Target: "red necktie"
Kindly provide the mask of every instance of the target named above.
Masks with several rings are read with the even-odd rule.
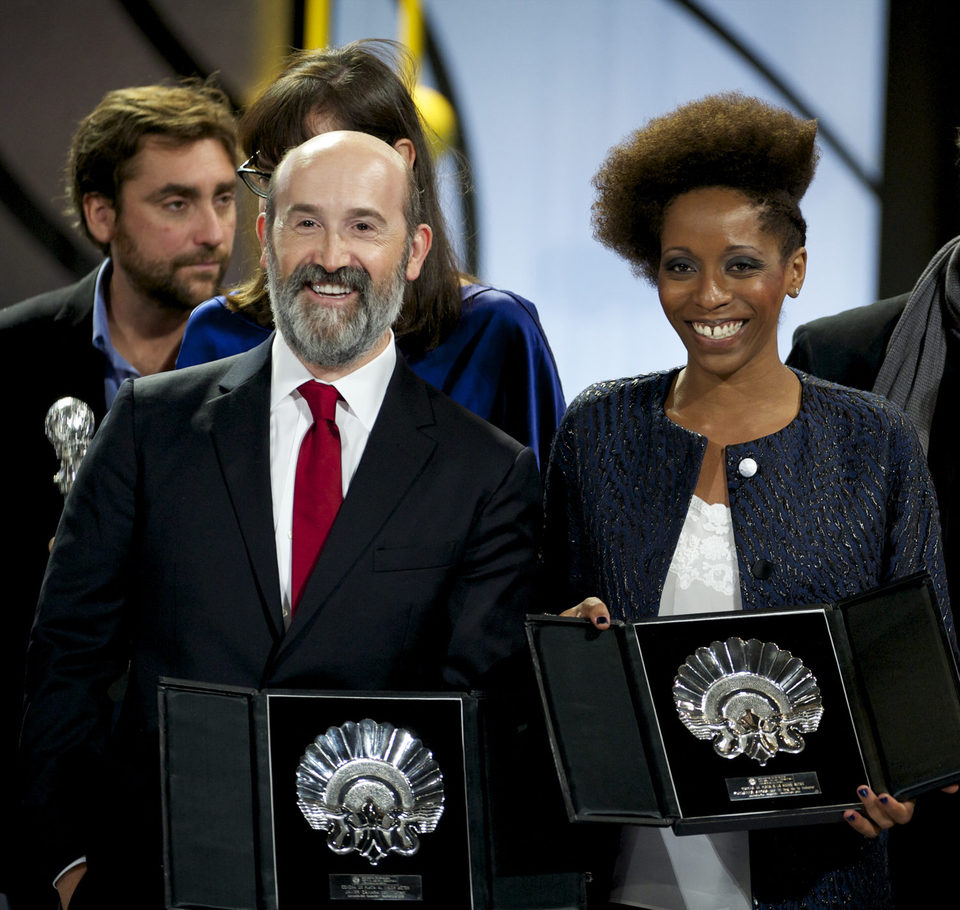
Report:
[[[300,447],[296,471],[293,508],[292,537],[292,590],[291,615],[298,604],[302,590],[324,545],[342,500],[341,461],[340,437],[335,421],[336,404],[340,396],[335,387],[308,380],[297,389],[308,402],[315,421],[305,435]]]

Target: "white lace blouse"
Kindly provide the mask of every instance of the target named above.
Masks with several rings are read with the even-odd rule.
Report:
[[[747,832],[677,837],[671,829],[625,825],[610,898],[614,903],[657,910],[745,910],[752,907]],[[692,613],[732,611],[741,609],[738,571],[730,508],[722,503],[708,504],[694,495],[691,501],[663,588],[658,616]]]

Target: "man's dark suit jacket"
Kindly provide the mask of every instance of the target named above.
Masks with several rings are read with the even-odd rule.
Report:
[[[891,336],[909,298],[909,293],[812,321],[797,328],[793,337],[793,347],[787,359],[787,364],[825,379],[864,390],[871,390],[878,374]],[[960,520],[960,475],[953,438],[956,421],[955,412],[960,390],[960,340],[955,331],[947,331],[947,359],[934,413],[928,455],[928,461],[938,497],[946,566],[951,598],[960,597],[960,528],[954,530],[953,525]]]
[[[793,338],[793,347],[787,359],[787,364],[824,379],[863,390],[871,390],[882,363],[889,340],[908,300],[909,294],[899,296],[818,319],[796,328]]]
[[[76,284],[0,309],[0,385],[5,393],[0,415],[0,481],[3,485],[5,540],[0,552],[3,586],[3,632],[0,636],[0,810],[0,818],[9,821],[14,803],[13,772],[22,703],[25,646],[47,560],[49,539],[54,535],[64,502],[52,479],[60,464],[44,432],[44,419],[51,404],[61,397],[72,396],[86,401],[93,409],[98,422],[105,413],[103,356],[92,346],[92,314],[97,270]],[[16,855],[16,843],[6,844],[13,826],[0,821],[0,868]],[[4,872],[0,872],[0,892],[8,886]]]
[[[130,864],[158,858],[159,824],[138,818],[137,805],[155,809],[157,785],[157,678],[162,675],[238,686],[384,690],[468,689],[482,686],[523,649],[522,617],[530,607],[541,494],[534,454],[418,379],[400,358],[353,481],[288,630],[284,633],[274,538],[269,453],[270,341],[234,358],[124,384],[81,468],[52,553],[29,651],[23,747],[26,764],[33,772],[27,799],[51,876],[80,855],[88,855],[91,876],[104,848],[113,860],[134,844]],[[113,736],[105,690],[131,660],[129,684]],[[94,836],[97,819],[108,819],[112,844],[103,848]]]
[[[822,378],[864,390],[871,390],[881,366],[887,346],[910,295],[905,294],[810,322],[796,329],[787,364]],[[897,906],[936,906],[953,886],[952,873],[956,860],[954,829],[958,798],[933,794],[922,797],[914,820],[908,827],[890,832],[890,858]],[[960,597],[960,529],[953,526],[960,521],[960,483],[954,435],[956,403],[960,394],[960,342],[954,330],[947,333],[947,359],[935,408],[928,451],[928,461],[938,498],[947,575],[951,599]]]

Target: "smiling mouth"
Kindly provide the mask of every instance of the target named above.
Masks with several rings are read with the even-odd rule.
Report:
[[[354,289],[341,284],[333,283],[324,283],[308,282],[306,286],[319,296],[339,298],[345,297],[352,293]]]
[[[695,333],[703,337],[717,340],[729,338],[737,334],[744,324],[744,320],[737,320],[714,324],[699,322],[690,322]]]

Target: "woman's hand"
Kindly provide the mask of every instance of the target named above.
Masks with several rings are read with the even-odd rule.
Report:
[[[896,824],[905,824],[911,820],[916,803],[911,799],[900,803],[887,793],[877,795],[868,786],[861,786],[857,792],[863,806],[861,812],[851,810],[845,813],[844,817],[851,827],[865,837],[876,838],[882,830],[891,828]]]
[[[858,788],[858,793],[868,817],[866,818],[860,813],[852,810],[845,813],[844,818],[853,828],[866,837],[873,838],[878,836],[881,830],[889,828],[896,824],[904,824],[912,818],[916,801],[910,800],[899,802],[887,794],[876,795],[866,785]],[[955,784],[942,788],[944,793],[955,794],[960,790],[960,785]]]
[[[609,627],[610,615],[606,605],[599,599],[595,597],[588,597],[576,606],[563,612],[561,616],[580,618],[588,619],[597,629],[605,629]]]

